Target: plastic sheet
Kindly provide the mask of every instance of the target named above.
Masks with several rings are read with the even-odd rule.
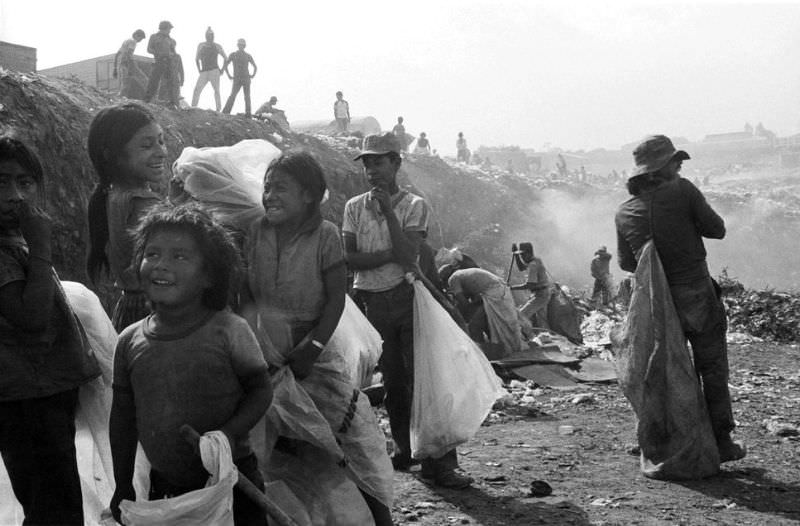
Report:
[[[121,516],[124,523],[129,526],[151,526],[168,524],[172,526],[191,526],[201,524],[220,526],[233,526],[233,488],[238,479],[238,473],[232,459],[230,444],[222,431],[211,431],[200,438],[199,447],[203,465],[210,474],[206,487],[172,498],[150,501],[133,501],[123,500],[120,505]]]
[[[261,139],[245,140],[228,147],[185,148],[173,165],[173,174],[183,182],[184,190],[194,199],[207,205],[217,216],[222,223],[244,231],[251,222],[263,214],[261,202],[263,190],[263,179],[266,169],[271,161],[280,155],[281,151],[269,142]]]

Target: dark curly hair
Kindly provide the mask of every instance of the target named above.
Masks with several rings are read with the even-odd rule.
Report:
[[[204,269],[212,282],[212,286],[203,293],[203,305],[215,310],[222,310],[228,305],[242,275],[242,260],[238,249],[230,232],[213,218],[211,214],[196,203],[190,202],[176,206],[165,203],[159,203],[150,208],[138,225],[134,233],[134,260],[137,273],[144,257],[145,246],[152,235],[163,230],[179,230],[192,236],[203,258]]]
[[[145,107],[136,103],[124,103],[103,108],[95,116],[90,125],[87,144],[89,156],[98,176],[98,182],[89,199],[87,216],[89,227],[89,251],[87,259],[87,273],[94,283],[102,271],[108,271],[110,266],[106,252],[106,247],[109,237],[107,211],[107,199],[108,191],[119,171],[118,167],[125,146],[140,129],[156,121],[155,116]]]
[[[322,166],[310,152],[300,149],[295,149],[284,152],[270,163],[265,173],[264,182],[269,174],[276,171],[282,171],[290,176],[312,197],[313,201],[308,207],[307,218],[319,214],[319,209],[327,188]]]

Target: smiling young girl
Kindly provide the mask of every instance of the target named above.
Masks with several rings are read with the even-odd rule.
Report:
[[[349,383],[342,359],[326,346],[340,320],[345,305],[346,272],[338,229],[333,223],[322,219],[320,208],[327,187],[321,166],[310,153],[300,150],[285,152],[268,166],[264,180],[263,204],[266,215],[253,224],[245,241],[245,253],[249,291],[258,309],[273,312],[281,322],[267,324],[264,328],[280,355],[272,366],[288,365],[325,418],[349,461],[347,474],[360,490],[375,521],[380,526],[392,524],[390,511],[391,501],[392,474],[383,436],[379,432],[366,397]],[[310,495],[301,487],[292,488],[311,510],[319,504],[310,502],[329,497],[324,495]],[[311,462],[305,456],[302,444],[293,455],[300,471]],[[328,468],[316,465],[317,474]]]
[[[0,453],[7,469],[15,496],[22,506],[26,524],[54,524],[83,525],[81,486],[77,468],[75,444],[75,413],[78,400],[78,387],[100,374],[97,364],[87,353],[86,343],[52,266],[51,239],[51,220],[43,210],[43,171],[39,160],[25,144],[8,136],[0,136]]]
[[[199,458],[178,432],[182,424],[188,424],[201,433],[213,430],[222,430],[229,439],[234,462],[241,474],[263,489],[263,480],[249,441],[249,431],[263,415],[270,404],[272,396],[266,365],[256,338],[244,320],[226,308],[240,261],[236,247],[229,234],[205,212],[194,205],[171,206],[161,203],[153,207],[142,220],[136,231],[135,263],[143,292],[152,305],[153,313],[128,327],[121,333],[114,360],[114,391],[110,424],[110,436],[116,489],[110,508],[118,520],[121,499],[136,500],[132,480],[137,439],[141,444],[151,464],[150,500],[176,496],[204,487],[208,476]],[[265,513],[234,488],[233,518],[236,525],[265,524]]]
[[[94,283],[104,271],[109,271],[120,296],[112,314],[112,321],[117,332],[150,313],[139,284],[136,270],[132,265],[133,244],[130,232],[148,208],[159,201],[161,197],[150,188],[162,183],[165,172],[166,150],[163,131],[149,110],[135,102],[102,108],[91,122],[88,138],[89,156],[100,179],[89,200],[88,215],[90,248],[87,260],[87,272]]]

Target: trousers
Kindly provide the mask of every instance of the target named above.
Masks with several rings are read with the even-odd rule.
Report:
[[[71,525],[80,526],[84,524],[81,487],[76,458],[75,441],[75,414],[78,398],[78,388],[46,397],[0,402],[0,454],[8,472],[14,494],[22,506],[25,518],[22,525]]]
[[[687,284],[670,285],[670,290],[682,328],[691,346],[696,370],[701,381],[704,395],[714,433],[718,440],[727,437],[735,426],[728,387],[729,369],[726,338],[727,324],[725,309],[715,282],[708,276],[707,278]]]
[[[385,392],[384,402],[389,418],[392,435],[395,445],[394,456],[411,461],[410,435],[411,405],[413,394],[414,371],[413,360],[413,321],[414,291],[412,286],[403,280],[401,284],[387,291],[375,292],[356,290],[355,300],[370,322],[380,334],[383,340],[383,351],[378,365],[383,377]],[[433,476],[458,468],[456,450],[452,450],[437,459],[429,458],[422,460],[422,470],[425,475]]]

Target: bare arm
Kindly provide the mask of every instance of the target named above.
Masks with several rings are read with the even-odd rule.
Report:
[[[353,270],[367,270],[379,267],[394,261],[392,249],[383,250],[371,253],[358,251],[357,246],[356,238],[354,234],[348,232],[344,232],[343,237],[345,256],[348,266]]]
[[[228,438],[232,445],[235,439],[244,435],[257,424],[271,403],[273,394],[266,363],[263,368],[245,377],[240,379],[245,393],[233,415],[221,428]]]
[[[251,65],[252,63],[253,69],[253,73],[249,76],[252,78],[256,75],[257,71],[257,66],[252,57],[253,56],[249,56],[249,61]]]
[[[329,341],[338,324],[344,309],[347,283],[346,282],[346,266],[341,263],[323,272],[323,279],[325,291],[326,301],[318,324],[293,350],[288,357],[289,364],[297,378],[303,379],[311,372],[311,368],[323,350],[311,341],[316,341],[324,345]]]
[[[200,44],[197,49],[195,59],[195,61],[198,72],[202,72],[201,55],[202,44]]]
[[[49,323],[55,296],[55,283],[52,272],[51,235],[51,220],[43,211],[24,202],[20,209],[20,228],[29,248],[28,270],[24,281],[13,281],[0,288],[0,314],[13,325],[25,331],[40,331],[45,329]]]
[[[133,480],[138,434],[136,423],[134,398],[132,392],[124,389],[114,389],[109,425],[109,435],[114,476],[116,488],[109,506],[116,520],[120,522],[120,514],[119,505],[122,500],[135,500],[135,491],[133,485]]]

